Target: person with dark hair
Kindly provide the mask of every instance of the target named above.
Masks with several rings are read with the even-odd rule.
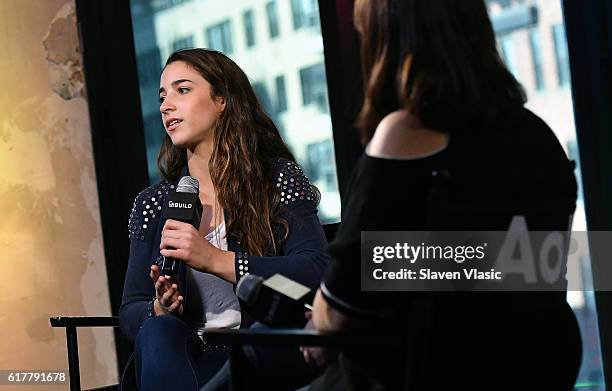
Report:
[[[227,359],[227,347],[208,344],[202,332],[207,328],[228,328],[249,327],[252,323],[242,311],[234,291],[238,279],[249,273],[265,277],[279,273],[311,288],[317,288],[329,259],[325,251],[326,240],[317,215],[318,191],[309,181],[282,139],[277,128],[261,107],[245,74],[232,60],[219,52],[201,49],[175,51],[168,59],[161,75],[159,95],[161,117],[166,133],[157,163],[165,180],[146,189],[137,196],[129,219],[130,241],[130,256],[120,312],[120,323],[123,333],[135,342],[136,385],[143,390],[197,390],[219,370]],[[197,178],[203,211],[199,229],[189,224],[170,219],[166,221],[160,216],[165,197],[174,191],[180,178],[187,175]],[[173,277],[159,274],[162,257],[171,257],[181,261],[177,275]],[[298,385],[307,383],[309,374],[300,372],[286,371]],[[296,348],[291,357],[284,357],[287,363],[297,358],[308,369]],[[266,369],[285,370],[281,367],[260,369],[261,378],[265,379]],[[277,379],[287,379],[275,373]]]
[[[361,292],[361,235],[363,231],[506,231],[515,216],[523,216],[530,230],[567,231],[576,204],[577,186],[572,165],[549,126],[523,106],[526,99],[522,88],[504,65],[496,49],[495,35],[483,0],[355,0],[354,22],[360,38],[365,98],[357,123],[366,149],[355,168],[343,201],[342,220],[334,241],[328,247],[332,260],[315,299],[312,318],[315,329],[324,332],[361,329],[363,333],[392,333],[405,336],[407,344],[378,357],[356,351],[344,351],[322,377],[309,386],[311,390],[440,390],[444,389],[497,390],[572,390],[581,362],[581,341],[576,319],[565,299],[565,292]],[[308,361],[320,351],[302,348]],[[432,194],[445,194],[433,199]]]

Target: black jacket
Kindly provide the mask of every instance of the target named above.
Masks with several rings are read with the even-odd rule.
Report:
[[[283,159],[277,159],[274,164],[274,177],[269,179],[276,183],[276,187],[281,194],[282,207],[280,217],[289,223],[289,232],[277,254],[273,256],[254,256],[242,251],[240,243],[228,232],[228,250],[236,253],[235,266],[237,281],[246,273],[267,277],[279,273],[314,289],[319,285],[328,262],[328,256],[325,251],[326,239],[319,220],[316,207],[317,197],[313,192],[308,179],[296,163]],[[155,297],[154,285],[149,276],[151,266],[160,256],[161,231],[165,222],[160,216],[164,199],[168,193],[174,191],[177,184],[164,181],[144,190],[136,198],[129,220],[130,252],[128,268],[125,278],[123,297],[119,313],[121,330],[129,339],[134,340],[140,328],[149,315],[148,310],[149,304]],[[189,292],[185,291],[186,266],[181,262],[178,275],[180,289],[186,301],[189,300]],[[181,176],[189,175],[186,166]],[[246,317],[243,310],[243,324]]]

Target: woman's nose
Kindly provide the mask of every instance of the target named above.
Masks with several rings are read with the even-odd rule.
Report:
[[[160,107],[160,112],[164,114],[174,110],[175,107],[173,103],[167,98],[165,98],[161,104]]]

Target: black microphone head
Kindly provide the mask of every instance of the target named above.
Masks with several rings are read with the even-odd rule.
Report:
[[[196,178],[189,176],[183,176],[178,183],[177,187],[176,192],[181,193],[192,193],[199,194],[199,182]]]
[[[263,283],[264,278],[250,274],[245,274],[239,281],[236,287],[236,294],[238,298],[242,301],[248,306],[253,306],[258,298],[259,292]]]
[[[241,304],[252,318],[270,326],[285,327],[303,327],[306,321],[304,315],[306,309],[305,305],[310,288],[279,274],[266,278],[247,273],[238,283],[236,289],[236,294]]]

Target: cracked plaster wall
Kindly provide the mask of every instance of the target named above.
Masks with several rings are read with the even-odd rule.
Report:
[[[110,308],[87,104],[74,4],[73,0],[3,0],[0,4],[0,35],[4,52],[0,59],[0,207],[3,217],[0,221],[0,263],[3,267],[3,293],[0,297],[0,320],[4,337],[0,339],[0,369],[67,369],[65,337],[64,329],[50,329],[48,317],[56,315],[110,315]],[[110,329],[80,329],[79,335],[82,388],[90,388],[118,382],[113,334]],[[65,385],[45,389],[66,389]]]

